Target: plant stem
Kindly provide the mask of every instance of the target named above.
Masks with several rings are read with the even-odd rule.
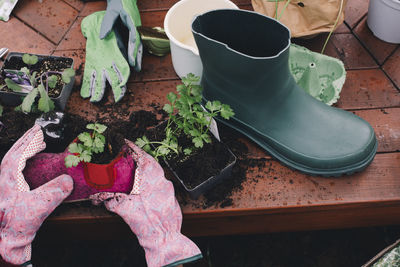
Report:
[[[159,144],[163,146],[167,147],[172,150],[177,154],[179,154],[178,150],[177,150],[174,148],[168,145],[163,142],[156,141],[152,141],[148,143],[151,144]],[[160,146],[157,148],[158,149]]]
[[[327,44],[331,36],[337,25],[339,19],[342,13],[343,6],[343,2],[345,1],[341,0],[341,3],[338,15],[334,24],[326,40],[325,41],[325,42],[321,51],[321,54],[323,54],[325,50]]]
[[[291,0],[288,0],[282,10],[278,18],[276,19],[279,21],[283,14],[285,10],[289,4]]]

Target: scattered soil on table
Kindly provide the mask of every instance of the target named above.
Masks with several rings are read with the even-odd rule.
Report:
[[[39,57],[38,63],[30,66],[23,62],[22,57],[13,56],[8,60],[6,60],[0,72],[0,85],[5,84],[4,79],[4,69],[19,70],[24,67],[27,67],[32,73],[36,71],[37,72],[36,77],[39,78],[43,73],[51,71],[54,72],[62,72],[66,69],[72,66],[72,58],[55,58],[51,57],[43,58]],[[57,98],[61,93],[64,84],[61,78],[60,74],[50,73],[49,75],[57,75],[57,82],[55,88],[48,88],[48,93],[49,97],[53,98]],[[9,92],[14,92],[6,86],[2,90]],[[44,78],[43,84],[45,84],[45,80]]]
[[[242,189],[242,184],[244,180],[245,182],[247,169],[256,166],[262,167],[265,163],[265,159],[248,159],[246,156],[248,152],[247,146],[239,140],[242,135],[227,127],[219,125],[220,135],[224,144],[228,146],[233,153],[237,156],[237,161],[233,168],[231,177],[207,191],[204,195],[205,201],[200,204],[201,208],[205,208],[216,205],[223,207],[232,206],[232,193]],[[137,138],[149,133],[151,129],[160,124],[161,120],[157,120],[156,114],[149,111],[141,110],[131,114],[129,121],[115,121],[111,123],[106,123],[102,120],[97,121],[108,126],[109,130],[105,133],[108,141],[112,144],[112,156],[119,152],[120,148],[124,143],[122,140],[127,139],[134,142]],[[19,112],[6,110],[0,120],[4,123],[5,127],[0,133],[0,160],[16,141],[29,129],[33,126],[38,114],[26,114]],[[87,123],[93,123],[79,116],[68,113],[65,113],[61,128],[64,134],[61,139],[54,139],[48,138],[45,134],[45,141],[47,145],[45,152],[56,153],[63,152],[74,139],[81,133],[85,131]],[[204,176],[209,178],[211,168],[206,166],[203,156],[200,156],[200,160],[193,159],[191,163],[187,163],[187,171],[198,177],[202,176],[202,171],[209,172]],[[190,201],[186,192],[182,190],[182,186],[169,176],[168,170],[166,174],[174,183],[177,197],[180,203],[184,204]],[[211,153],[213,156],[217,153],[214,146],[210,146]],[[181,177],[188,177],[185,172]],[[227,155],[221,157],[226,159]]]
[[[220,123],[218,125],[221,141],[229,147],[232,152],[236,155],[237,161],[233,168],[231,177],[225,180],[220,184],[211,189],[204,194],[205,201],[202,203],[200,208],[207,208],[215,205],[223,208],[228,206],[232,206],[233,203],[232,194],[243,189],[242,184],[246,179],[246,174],[249,168],[257,167],[262,169],[265,165],[267,159],[257,159],[247,158],[248,150],[247,145],[239,140],[244,137],[242,134]]]

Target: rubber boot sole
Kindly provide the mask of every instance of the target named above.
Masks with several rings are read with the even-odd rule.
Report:
[[[258,134],[254,130],[242,123],[233,118],[228,121],[220,118],[217,118],[219,122],[220,122],[236,130],[246,136],[267,151],[270,155],[272,157],[280,162],[284,165],[293,170],[296,170],[306,174],[314,176],[333,177],[339,177],[343,175],[351,175],[355,173],[363,171],[372,161],[375,157],[378,144],[376,138],[374,148],[369,155],[365,159],[361,161],[356,164],[354,164],[340,168],[332,169],[321,169],[313,168],[294,162],[278,152],[277,150],[271,147],[268,143],[263,140],[265,137]]]

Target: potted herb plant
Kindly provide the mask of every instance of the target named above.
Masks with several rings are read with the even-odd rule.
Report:
[[[64,110],[66,104],[74,83],[75,75],[73,68],[73,59],[71,58],[50,56],[34,55],[11,52],[8,55],[0,72],[0,99],[3,104],[11,106],[16,106],[22,104],[20,107],[24,112],[31,112],[37,110],[44,112],[48,112],[56,107],[59,109]],[[37,106],[32,105],[38,97]]]
[[[208,189],[229,176],[236,159],[233,153],[211,133],[211,126],[214,121],[213,118],[219,116],[226,120],[235,115],[229,106],[218,101],[209,101],[203,106],[201,105],[202,97],[202,88],[198,83],[200,78],[192,74],[189,74],[181,79],[183,83],[177,86],[177,94],[170,92],[167,96],[169,103],[165,104],[163,109],[168,115],[168,120],[159,126],[152,134],[150,139],[146,136],[137,139],[136,144],[157,159],[162,158],[166,164],[172,171],[177,179],[192,198],[197,198]],[[205,173],[205,177],[200,177],[198,170],[200,169]]]
[[[111,144],[106,142],[106,138],[103,134],[106,130],[108,126],[98,123],[89,124],[85,127],[92,132],[84,132],[78,135],[78,136],[68,147],[69,154],[65,158],[65,166],[68,168],[77,167],[79,163],[82,163],[84,173],[84,177],[87,184],[97,189],[105,189],[113,187],[117,175],[116,164],[124,157],[125,153],[122,149],[117,153],[113,149]]]

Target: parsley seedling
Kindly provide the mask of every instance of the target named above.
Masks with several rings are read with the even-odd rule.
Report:
[[[78,141],[71,143],[68,147],[68,151],[73,155],[68,155],[65,159],[65,166],[69,168],[73,166],[77,166],[81,161],[86,162],[90,162],[94,153],[100,153],[104,152],[105,142],[105,137],[103,134],[107,128],[107,126],[97,123],[92,124],[87,124],[86,128],[93,131],[91,133],[87,132],[84,132],[78,135]]]
[[[229,105],[223,104],[219,101],[209,101],[205,104],[205,108],[201,107],[202,95],[202,87],[198,84],[200,78],[192,74],[188,74],[187,76],[182,78],[182,84],[177,85],[177,94],[171,92],[167,94],[168,103],[164,105],[163,109],[169,116],[165,130],[165,138],[161,141],[151,141],[145,136],[137,139],[136,144],[157,159],[161,157],[165,158],[172,153],[176,154],[183,153],[188,156],[196,149],[202,148],[205,143],[211,143],[211,139],[209,132],[210,126],[213,118],[220,116],[227,120],[235,114]],[[192,140],[193,146],[183,148],[178,145],[178,137],[182,133]]]

